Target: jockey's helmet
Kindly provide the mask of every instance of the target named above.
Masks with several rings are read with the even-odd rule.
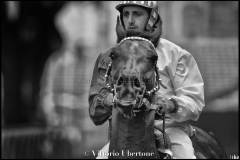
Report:
[[[150,15],[147,26],[146,27],[147,30],[151,30],[151,29],[155,24],[158,18],[158,16],[160,16],[158,12],[158,5],[157,1],[122,1],[118,4],[117,4],[115,8],[119,11],[121,19],[122,21],[122,15],[121,15],[123,7],[128,6],[140,6],[145,8],[150,9]]]

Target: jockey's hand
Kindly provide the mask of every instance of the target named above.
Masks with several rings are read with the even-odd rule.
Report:
[[[177,107],[174,103],[174,102],[162,95],[158,93],[155,93],[152,98],[151,101],[151,103],[158,106],[158,112],[161,113],[174,113],[176,111],[176,107]]]
[[[105,98],[103,102],[104,105],[108,107],[112,107],[113,105],[113,94],[111,93],[109,93]]]

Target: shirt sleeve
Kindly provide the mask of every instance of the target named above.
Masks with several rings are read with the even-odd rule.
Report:
[[[204,98],[204,83],[200,72],[196,62],[194,58],[190,53],[185,50],[181,50],[181,55],[178,61],[175,72],[173,84],[174,84],[175,96],[171,97],[176,100],[179,107],[178,111],[175,113],[171,114],[171,116],[175,121],[180,122],[191,120],[196,121],[199,117],[201,112],[205,105]]]
[[[105,78],[104,76],[107,70],[107,66],[108,66],[107,62],[109,61],[108,57],[104,57],[104,55],[102,54],[100,54],[95,63],[93,74],[91,82],[88,100],[89,100],[89,112],[90,116],[94,123],[94,124],[98,125],[102,124],[111,116],[112,110],[112,106],[108,106],[103,103],[106,97],[111,93],[107,87],[106,86],[105,82]]]

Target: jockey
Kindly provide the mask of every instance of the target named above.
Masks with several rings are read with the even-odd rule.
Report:
[[[194,133],[189,122],[192,121],[197,121],[205,105],[204,98],[204,83],[196,62],[192,55],[187,51],[179,46],[165,39],[161,38],[162,28],[162,22],[158,10],[157,1],[121,1],[116,7],[121,16],[117,18],[116,32],[117,34],[117,42],[120,42],[123,38],[131,36],[138,36],[149,39],[155,45],[158,56],[158,60],[157,65],[162,82],[167,88],[161,88],[155,95],[151,103],[163,106],[163,110],[166,112],[165,131],[169,137],[171,142],[171,147],[173,154],[173,158],[186,159],[195,159],[194,150],[190,137]],[[97,125],[103,124],[111,115],[113,103],[113,95],[110,93],[105,85],[104,76],[108,64],[111,60],[108,56],[110,52],[109,50],[105,53],[99,55],[96,62],[91,83],[89,97],[89,102],[90,106],[89,110],[90,116],[94,123]],[[155,120],[154,124],[155,128],[154,132],[157,138],[162,127],[162,120]],[[101,150],[108,151],[109,143]]]

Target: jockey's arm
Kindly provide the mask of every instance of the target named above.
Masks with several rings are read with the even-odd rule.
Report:
[[[102,124],[111,116],[112,112],[112,102],[113,96],[112,94],[106,86],[105,82],[105,78],[104,76],[106,72],[108,63],[110,61],[110,57],[107,56],[108,52],[104,54],[100,54],[95,63],[94,69],[90,87],[89,98],[88,97],[89,103],[89,112],[90,116],[94,123],[94,124],[98,125]]]
[[[171,97],[176,101],[178,105],[178,109],[177,112],[169,114],[175,121],[180,122],[186,121],[188,120],[192,120],[196,121],[199,117],[202,110],[205,105],[204,98],[204,83],[200,72],[196,62],[194,58],[190,53],[185,50],[181,50],[181,55],[179,59],[177,64],[175,73],[174,78],[172,82],[174,87],[175,95]]]

